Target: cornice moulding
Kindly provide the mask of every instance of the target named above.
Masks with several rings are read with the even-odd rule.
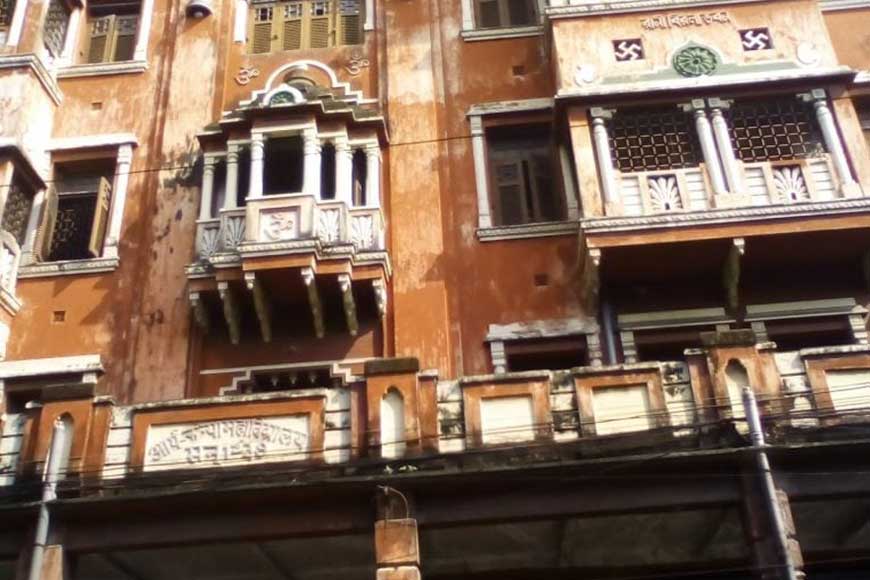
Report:
[[[82,64],[72,65],[61,68],[57,71],[57,77],[61,79],[121,74],[137,74],[145,72],[149,66],[146,61],[133,60],[121,62]]]
[[[543,34],[544,27],[540,25],[529,26],[489,29],[462,30],[460,34],[465,41],[481,41],[518,38],[538,36]]]
[[[18,54],[0,56],[0,69],[29,68],[34,74],[48,95],[56,105],[60,105],[63,99],[63,95],[55,80],[40,57],[32,53]]]
[[[549,6],[544,10],[548,19],[558,19],[609,14],[613,14],[699,7],[716,7],[737,4],[759,3],[765,0],[720,0],[714,3],[708,1],[692,0],[638,0],[607,2],[592,2],[572,0],[563,0],[571,4],[562,6]]]
[[[23,266],[19,269],[18,278],[22,279],[52,276],[88,274],[112,272],[119,266],[119,258],[94,258],[96,259],[66,261],[34,264]]]
[[[102,372],[103,368],[100,355],[96,354],[74,356],[17,360],[0,362],[0,380],[5,380],[15,378],[35,377],[49,375],[57,375]]]
[[[500,226],[477,229],[477,235],[480,242],[527,239],[569,235],[575,235],[579,230],[579,223],[572,221],[549,222],[516,226]]]
[[[70,150],[128,145],[138,146],[138,139],[133,133],[114,133],[112,134],[107,134],[78,137],[71,137],[57,138],[50,140],[46,149],[48,151],[55,151]]]
[[[732,223],[739,223],[772,219],[785,219],[856,213],[870,211],[870,198],[865,197],[827,202],[776,206],[748,207],[744,209],[713,210],[694,212],[675,212],[649,216],[589,218],[581,219],[581,228],[585,234],[592,234],[655,229],[668,229],[701,225]]]

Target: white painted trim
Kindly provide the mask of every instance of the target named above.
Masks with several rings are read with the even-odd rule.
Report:
[[[235,11],[233,23],[233,43],[246,43],[248,10],[248,4],[247,0],[235,0],[234,7]]]
[[[14,378],[25,378],[52,375],[61,375],[103,372],[103,368],[100,355],[96,354],[73,356],[29,359],[0,362],[0,380],[6,380]]]
[[[118,258],[118,248],[121,235],[121,229],[128,190],[129,174],[131,169],[133,152],[131,144],[124,144],[119,147],[117,152],[115,173],[110,202],[111,203],[109,221],[103,243],[102,258]]]
[[[365,12],[364,31],[371,31],[375,29],[375,0],[366,0],[365,5]]]
[[[868,310],[858,305],[854,298],[840,298],[759,304],[746,306],[746,321],[770,320],[824,316],[859,314],[866,314]]]
[[[570,235],[576,235],[579,230],[579,222],[570,221],[547,222],[479,228],[476,233],[480,242],[487,242],[537,238]]]
[[[32,53],[25,54],[16,54],[0,56],[0,69],[22,68],[26,67],[31,69],[39,81],[43,88],[56,105],[60,105],[63,99],[63,96],[52,74],[49,73],[48,69],[39,55]]]
[[[491,228],[492,224],[488,178],[486,146],[486,140],[481,117],[478,115],[470,117],[472,149],[474,165],[478,215],[478,227],[482,229]]]
[[[462,31],[470,31],[475,29],[474,17],[473,0],[461,0],[462,20]]]
[[[57,72],[57,77],[61,79],[123,74],[137,74],[144,73],[148,67],[147,62],[143,60],[126,61],[105,63],[91,63],[70,65],[59,68]]]
[[[545,9],[546,16],[551,19],[626,13],[635,12],[642,12],[702,6],[710,6],[709,0],[617,0],[609,2],[590,2],[586,0],[549,0],[550,6]],[[717,0],[716,5],[725,5],[755,3],[765,0]]]
[[[554,99],[550,98],[537,98],[533,99],[497,101],[475,104],[470,107],[467,114],[470,117],[502,114],[532,112],[530,111],[545,111],[553,108],[554,104]]]
[[[72,61],[74,56],[77,41],[79,37],[79,29],[85,8],[74,8],[71,13],[66,35],[61,53],[55,62],[55,66],[59,68],[69,65]]]
[[[16,47],[18,45],[23,27],[26,12],[29,0],[17,0],[8,32],[8,36],[6,40],[6,45]]]
[[[496,40],[540,36],[543,34],[543,26],[537,25],[532,26],[486,29],[464,30],[460,33],[463,40],[471,42],[476,41]]]
[[[648,329],[723,324],[732,323],[736,320],[729,316],[723,307],[713,307],[709,308],[683,309],[661,311],[654,311],[626,314],[618,314],[617,319],[617,326],[620,331],[630,331]]]
[[[57,151],[106,147],[119,147],[123,145],[127,145],[138,146],[138,139],[133,133],[113,133],[79,137],[56,138],[49,141],[46,151],[52,152]]]
[[[154,0],[142,0],[141,15],[139,21],[133,57],[133,61],[147,61],[148,57],[148,46],[152,19],[152,15],[154,11]]]
[[[111,272],[118,268],[119,258],[94,258],[92,259],[37,263],[25,266],[19,267],[18,279],[71,275],[82,275]]]

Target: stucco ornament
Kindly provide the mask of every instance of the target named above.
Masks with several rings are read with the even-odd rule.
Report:
[[[360,74],[363,68],[369,67],[370,63],[369,59],[366,59],[361,51],[355,50],[351,55],[350,59],[344,69],[352,76],[356,76]]]
[[[581,64],[576,67],[574,78],[575,84],[580,85],[592,83],[596,81],[598,77],[596,66],[589,64]]]
[[[260,75],[260,70],[254,67],[241,67],[238,72],[234,79],[236,83],[243,86],[249,84],[252,79]]]
[[[818,64],[821,59],[821,55],[815,44],[809,41],[804,41],[799,44],[796,50],[796,55],[799,63],[805,66],[813,66]]]
[[[715,53],[711,50],[707,48],[699,46],[689,46],[678,51],[674,56],[672,61],[673,67],[677,73],[685,77],[695,77],[709,75],[713,74],[718,66],[718,59]]]

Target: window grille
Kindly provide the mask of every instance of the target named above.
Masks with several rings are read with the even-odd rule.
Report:
[[[610,146],[616,167],[619,171],[628,173],[696,167],[702,160],[699,143],[692,126],[690,114],[674,108],[672,109],[642,109],[618,111],[608,123]]]
[[[50,0],[48,11],[45,22],[44,29],[44,41],[45,45],[53,56],[58,57],[62,54],[70,18],[70,9],[63,0]]]
[[[5,30],[10,26],[15,6],[15,0],[0,0],[0,31]]]
[[[14,180],[9,189],[2,220],[2,229],[10,233],[16,240],[19,246],[23,246],[26,237],[27,227],[33,204],[33,194]]]
[[[97,195],[76,195],[74,196],[60,196],[58,203],[57,216],[50,245],[49,260],[53,261],[79,259],[88,257],[88,246],[91,234],[92,221],[96,207]]]
[[[774,100],[737,102],[727,112],[734,149],[740,159],[745,162],[787,160],[814,157],[824,154],[821,136],[815,120],[812,104],[801,101],[796,98],[785,98]]]

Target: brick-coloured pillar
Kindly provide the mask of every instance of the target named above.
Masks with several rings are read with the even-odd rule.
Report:
[[[421,576],[419,567],[420,561],[417,521],[410,517],[408,499],[398,491],[387,488],[383,496],[379,496],[378,509],[380,519],[375,522],[375,552],[377,569],[376,580],[420,580]]]

